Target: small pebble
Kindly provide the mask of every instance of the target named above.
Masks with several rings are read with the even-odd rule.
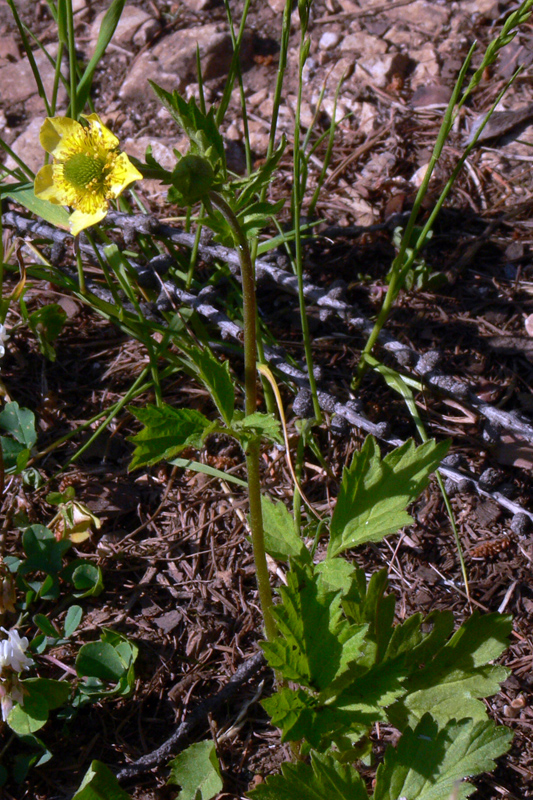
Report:
[[[340,42],[341,38],[340,34],[333,32],[325,32],[321,37],[319,41],[319,48],[322,50],[330,50],[336,47]]]
[[[531,521],[528,515],[524,513],[520,512],[513,516],[510,525],[511,531],[515,534],[519,536],[525,536],[529,531],[531,527]]]

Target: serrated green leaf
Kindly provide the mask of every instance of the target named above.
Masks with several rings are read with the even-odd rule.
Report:
[[[31,449],[35,443],[37,438],[35,427],[35,416],[31,410],[24,408],[20,408],[17,402],[9,402],[5,407],[0,414],[0,428],[8,433],[26,448]]]
[[[336,558],[331,558],[320,562],[315,565],[315,572],[318,577],[318,587],[320,593],[333,592],[340,592],[343,597],[353,591],[356,578],[356,571],[355,567],[344,559]]]
[[[476,787],[468,783],[461,783],[463,779],[494,769],[496,759],[509,749],[513,734],[509,729],[495,726],[492,721],[475,722],[471,719],[449,722],[441,731],[430,715],[426,714],[415,729],[407,728],[396,749],[389,747],[385,754],[384,763],[378,767],[374,794],[372,800],[397,800],[401,797],[407,800],[443,800],[452,797],[462,800],[474,792]]]
[[[293,518],[283,503],[274,503],[268,496],[262,496],[262,510],[266,552],[273,558],[283,561],[291,557],[297,557],[304,555],[303,551],[307,552],[305,546],[297,532]]]
[[[107,766],[100,762],[95,760],[91,764],[79,788],[72,798],[72,800],[131,800],[131,796],[121,788],[115,776]]]
[[[216,123],[214,105],[206,115],[199,109],[194,98],[187,103],[177,92],[169,93],[149,79],[150,85],[158,98],[168,110],[173,118],[188,136],[191,143],[191,153],[206,157],[210,162],[216,174],[217,169],[221,171],[224,179],[226,175],[226,164],[223,138],[219,132]]]
[[[251,440],[255,440],[263,438],[276,443],[283,444],[283,439],[280,422],[272,414],[256,412],[247,416],[240,420],[234,420],[232,427],[235,432],[240,436],[242,446],[246,449],[246,443]]]
[[[430,656],[429,650],[420,653],[420,665],[405,682],[406,696],[388,710],[388,716],[393,724],[402,729],[408,724],[414,727],[427,711],[442,725],[454,718],[458,719],[467,716],[477,721],[486,719],[486,707],[479,699],[498,693],[501,684],[509,674],[507,669],[487,663],[498,657],[508,645],[507,639],[512,627],[510,618],[498,614],[480,615],[475,611],[463,624],[445,646],[441,647]]]
[[[332,593],[319,594],[316,577],[313,573],[311,564],[305,567],[293,562],[291,571],[287,575],[287,586],[279,588],[282,601],[271,610],[280,634],[274,641],[261,643],[267,659],[274,670],[279,670],[287,680],[292,680],[317,691],[328,687],[340,667],[343,644],[338,634],[343,626],[348,627],[347,623],[341,620],[340,597]]]
[[[178,795],[179,800],[210,800],[223,789],[223,784],[215,746],[212,741],[202,741],[191,745],[170,762],[169,766],[171,770],[168,783],[181,786],[181,791]]]
[[[234,384],[230,374],[230,367],[229,362],[220,362],[209,349],[190,348],[187,352],[190,359],[197,369],[200,378],[208,389],[225,423],[229,427],[233,419],[234,410],[235,392]]]
[[[246,209],[253,200],[261,191],[271,181],[285,150],[286,144],[286,140],[283,134],[279,146],[276,150],[261,166],[260,170],[245,178],[232,182],[232,187],[239,192],[237,200],[237,210],[239,213]]]
[[[150,466],[164,459],[169,460],[177,455],[185,448],[189,446],[199,447],[204,437],[214,425],[204,415],[194,409],[175,409],[168,405],[164,404],[160,407],[150,405],[143,408],[129,407],[130,411],[145,427],[137,434],[127,438],[136,444],[129,470],[133,470],[142,466]]]
[[[248,793],[252,800],[334,800],[368,800],[368,796],[362,779],[358,772],[350,765],[344,765],[331,756],[312,752],[311,757],[311,764],[301,763],[294,764],[286,763],[282,765],[282,775],[269,776],[266,782]]]
[[[448,449],[448,442],[437,444],[433,441],[426,442],[418,447],[410,440],[381,459],[380,451],[374,437],[368,436],[359,452],[355,454],[351,466],[344,469],[341,488],[332,520],[328,557],[332,557],[349,548],[372,541],[378,541],[412,521],[405,509],[427,485],[431,474],[441,462]]]

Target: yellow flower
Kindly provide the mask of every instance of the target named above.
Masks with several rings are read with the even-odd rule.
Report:
[[[41,146],[53,157],[53,163],[42,167],[36,175],[34,189],[36,196],[55,204],[70,206],[75,209],[69,219],[72,234],[76,235],[82,230],[102,220],[107,214],[109,200],[114,199],[133,181],[142,178],[141,174],[130,162],[127,155],[118,151],[119,140],[102,122],[97,114],[82,115],[86,121],[85,125],[66,117],[47,117],[41,128],[40,135]]]

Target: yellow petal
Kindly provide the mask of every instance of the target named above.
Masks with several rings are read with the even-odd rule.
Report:
[[[41,199],[47,200],[52,203],[59,204],[65,204],[58,189],[53,180],[53,169],[52,165],[44,165],[38,172],[35,178],[34,187],[35,196]]]
[[[69,224],[72,235],[76,236],[84,229],[99,222],[105,218],[108,209],[106,204],[93,213],[85,213],[79,210],[74,211],[69,218]]]
[[[80,115],[90,123],[91,133],[96,133],[98,136],[100,141],[106,149],[113,150],[119,145],[119,140],[102,122],[98,114],[94,113],[89,115]]]
[[[112,171],[109,176],[110,194],[114,197],[118,197],[125,188],[132,182],[143,178],[142,174],[134,166],[130,161],[128,157],[125,153],[120,153],[116,158]]]
[[[67,137],[79,134],[82,127],[77,121],[66,117],[57,117],[49,118],[47,117],[42,125],[40,133],[40,142],[45,151],[56,156],[61,149],[62,140]]]

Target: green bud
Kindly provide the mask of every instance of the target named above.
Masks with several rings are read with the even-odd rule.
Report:
[[[172,173],[172,185],[168,193],[168,201],[185,205],[191,205],[200,200],[208,193],[214,183],[214,172],[209,162],[204,158],[197,155],[189,154],[180,159]]]

